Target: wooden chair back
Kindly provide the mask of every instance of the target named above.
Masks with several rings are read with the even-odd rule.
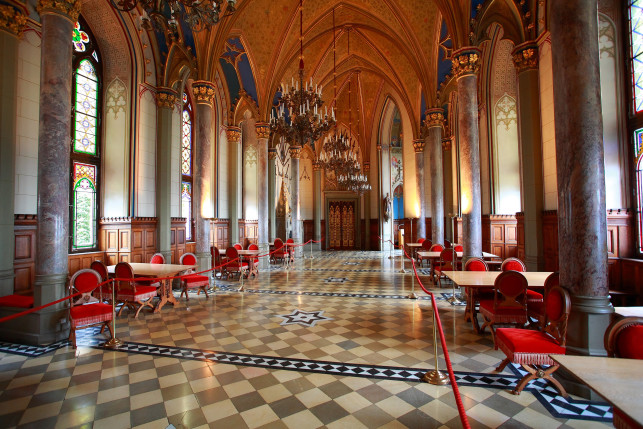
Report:
[[[494,283],[494,310],[517,310],[524,309],[526,315],[526,293],[528,282],[524,275],[516,271],[504,271],[496,279]]]

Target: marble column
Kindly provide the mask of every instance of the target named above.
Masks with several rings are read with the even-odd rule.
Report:
[[[21,36],[27,19],[23,12],[8,5],[0,5],[0,57],[4,59],[0,65],[0,195],[4,196],[5,201],[0,208],[0,243],[14,243],[14,203],[15,181],[15,142],[17,107],[17,97],[16,93],[18,66],[18,41]],[[5,245],[0,248],[0,296],[12,295],[14,291],[14,245]]]
[[[452,148],[452,137],[444,137],[442,140],[442,155],[443,162],[442,167],[442,171],[444,182],[444,200],[445,214],[444,235],[444,239],[448,239],[453,242],[455,242],[453,227],[453,217],[457,211],[454,207],[454,189],[455,183],[453,179],[453,167],[452,163],[453,159]]]
[[[268,140],[270,133],[270,127],[268,123],[256,122],[256,129],[258,141],[257,142],[257,192],[258,214],[258,245],[262,255],[269,252],[269,235],[268,188]],[[260,268],[265,269],[269,268],[269,257],[264,257],[260,259]]]
[[[553,69],[557,71],[554,83],[554,96],[558,198],[558,230],[561,285],[569,290],[572,296],[572,308],[567,333],[567,348],[571,354],[590,355],[604,355],[603,336],[613,311],[608,295],[607,241],[603,136],[599,65],[597,9],[597,0],[572,0],[563,2],[552,2],[550,15]]]
[[[313,164],[313,225],[314,229],[313,234],[313,241],[319,242],[312,245],[316,250],[321,250],[321,229],[322,207],[322,189],[321,185],[322,179],[322,168],[319,162],[315,161]]]
[[[69,209],[71,114],[72,46],[69,39],[80,10],[80,1],[49,2],[42,0],[38,5],[42,27],[41,52],[55,55],[41,55],[39,131],[38,152],[38,194],[35,277],[34,290],[34,306],[40,306],[65,296],[67,289],[69,238]],[[66,318],[63,303],[40,311],[40,325],[35,340],[41,343],[65,337],[60,321]]]
[[[173,166],[171,157],[173,128],[172,123],[173,112],[178,98],[177,92],[171,88],[159,87],[157,91],[157,139],[156,162],[157,166],[156,185],[157,246],[167,262],[171,261],[171,193],[172,189],[171,172],[177,166]],[[178,259],[172,262],[178,264]]]
[[[425,143],[425,139],[415,139],[413,144],[415,155],[416,179],[416,184],[418,191],[418,205],[416,213],[412,214],[411,222],[413,222],[413,218],[417,215],[416,238],[426,238],[426,204],[425,181],[424,151]],[[412,236],[408,238],[409,242],[414,239]]]
[[[528,271],[542,271],[544,267],[544,258],[542,224],[542,214],[544,207],[542,137],[541,139],[539,78],[538,61],[538,47],[536,42],[528,42],[516,47],[513,53],[513,61],[517,71],[518,81],[518,96],[519,104],[518,109],[522,183],[522,205],[524,216],[525,261]]]
[[[239,160],[241,133],[240,128],[235,126],[228,126],[226,132],[228,144],[228,196],[229,232],[230,246],[240,241],[239,231],[239,198],[240,194],[239,179]]]
[[[444,124],[444,116],[443,109],[439,108],[428,109],[424,125],[426,130],[426,143],[429,154],[429,174],[431,178],[431,199],[430,203],[431,211],[431,241],[434,243],[444,243],[444,192],[443,169],[442,144],[442,128]],[[452,161],[449,157],[448,162]]]
[[[196,254],[200,270],[211,269],[210,240],[210,222],[214,215],[211,186],[211,174],[212,170],[211,151],[213,128],[213,111],[215,87],[210,81],[194,81],[192,85],[193,94],[196,101],[195,118],[195,128],[196,134],[193,163],[194,167],[194,179],[193,202],[195,225]]]
[[[458,108],[458,124],[460,151],[461,210],[462,214],[463,236],[463,262],[472,257],[482,257],[482,247],[481,204],[479,138],[478,117],[477,82],[477,76],[480,66],[480,51],[474,47],[466,47],[453,53],[453,73],[457,80]]]
[[[269,238],[270,242],[274,242],[276,235],[276,163],[277,153],[275,148],[268,148],[268,201],[269,223]]]
[[[371,250],[371,231],[370,227],[371,221],[371,190],[364,192],[364,208],[365,230],[365,237],[364,250]],[[370,164],[367,160],[364,163],[364,174],[367,178],[369,185],[371,181]]]
[[[291,166],[290,164],[290,189],[291,229],[292,237],[295,243],[302,243],[300,213],[300,198],[299,194],[300,186],[300,158],[302,147],[300,146],[290,146],[289,149]],[[295,248],[295,256],[299,257],[303,254],[303,250],[301,246]]]
[[[394,239],[392,230],[393,228],[393,215],[392,204],[393,198],[391,186],[391,172],[390,149],[388,145],[377,144],[377,148],[379,157],[380,177],[380,193],[379,197],[380,205],[380,236],[382,239],[382,251],[389,251],[393,250],[393,245]]]

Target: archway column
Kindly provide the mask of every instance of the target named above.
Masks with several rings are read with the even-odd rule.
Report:
[[[177,92],[171,88],[159,87],[157,91],[157,143],[156,158],[157,172],[161,173],[156,175],[156,206],[157,228],[157,239],[158,249],[168,263],[171,261],[171,198],[172,184],[170,172],[176,167],[172,165],[172,116],[178,96]],[[174,263],[178,263],[178,254],[177,259]]]
[[[195,227],[196,255],[198,260],[199,270],[206,270],[211,268],[210,242],[210,220],[213,216],[211,184],[211,138],[213,131],[213,107],[215,92],[215,87],[213,83],[205,81],[195,81],[192,86],[194,97],[196,101],[195,118],[195,128],[196,132],[194,164],[194,170],[195,180],[193,205],[194,209]]]
[[[391,187],[391,178],[390,149],[388,145],[377,144],[380,177],[379,178],[380,182],[379,203],[380,211],[380,236],[382,240],[382,251],[389,251],[393,250],[393,245],[394,239],[392,231],[393,227],[393,220],[392,201],[393,199]]]
[[[228,144],[228,197],[229,229],[230,246],[239,242],[239,197],[240,193],[239,180],[239,161],[241,134],[241,128],[234,126],[228,126],[226,133]]]
[[[572,0],[563,2],[552,2],[550,14],[553,68],[556,72],[554,91],[557,177],[558,187],[558,226],[560,269],[560,283],[572,293],[572,308],[567,334],[567,346],[572,354],[589,355],[604,355],[603,336],[613,311],[608,295],[607,242],[603,134],[599,66],[597,0]]]
[[[270,242],[274,242],[276,235],[276,163],[277,153],[275,148],[268,148],[268,201],[269,223],[269,236]]]
[[[371,250],[371,232],[370,228],[371,220],[371,191],[366,191],[364,194],[364,208],[365,230],[365,237],[364,250]],[[370,162],[366,161],[364,163],[364,173],[367,178],[367,183],[370,183],[371,178],[370,167]]]
[[[313,164],[313,240],[319,242],[312,245],[316,250],[321,250],[321,228],[322,206],[322,189],[321,185],[322,179],[322,167],[318,161],[314,161]]]
[[[416,178],[416,184],[418,191],[418,212],[413,214],[413,216],[417,215],[418,217],[417,225],[416,229],[418,238],[426,238],[426,207],[425,203],[426,199],[425,188],[425,178],[424,157],[425,139],[418,139],[413,141],[413,146],[415,154]],[[408,238],[409,242],[413,240],[412,236]],[[414,222],[412,218],[410,222]]]
[[[465,47],[453,53],[453,73],[457,80],[458,108],[458,125],[460,152],[461,210],[462,214],[463,236],[463,262],[472,257],[482,257],[481,198],[478,111],[477,86],[477,77],[480,66],[480,50],[475,47]]]
[[[299,193],[300,187],[300,159],[302,147],[292,145],[289,147],[290,159],[290,189],[291,227],[292,238],[296,244],[302,243],[300,219],[300,197]],[[295,255],[300,258],[303,250],[301,246],[295,247]]]
[[[270,128],[268,123],[256,122],[256,129],[258,141],[257,144],[257,192],[258,214],[258,244],[261,254],[265,254],[269,252],[269,224],[268,201],[268,173],[268,140],[270,133]],[[269,257],[264,257],[259,259],[261,269],[265,269],[269,268]]]
[[[445,210],[444,239],[448,239],[453,242],[455,241],[453,227],[453,217],[456,212],[454,209],[454,190],[457,186],[454,181],[453,169],[452,136],[446,136],[442,138],[442,155],[443,163],[442,168],[444,188],[444,202]]]
[[[444,193],[443,170],[442,141],[442,129],[444,122],[444,111],[440,108],[428,109],[425,121],[426,137],[426,144],[428,148],[429,156],[429,174],[431,178],[431,199],[430,203],[431,211],[431,241],[434,243],[444,243]]]
[[[542,224],[542,214],[544,206],[543,195],[543,162],[540,118],[541,114],[540,105],[538,58],[538,47],[536,42],[530,42],[517,46],[513,53],[513,61],[517,71],[518,81],[518,109],[522,181],[522,204],[524,215],[525,262],[529,271],[542,271],[544,267],[544,258]]]

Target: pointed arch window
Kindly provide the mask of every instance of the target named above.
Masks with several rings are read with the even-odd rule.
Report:
[[[633,142],[632,153],[634,159],[635,187],[635,203],[637,223],[637,231],[636,250],[639,257],[643,256],[643,0],[628,0],[627,8],[629,23],[629,40],[630,56],[629,60],[630,74],[630,87],[631,113],[628,123]]]
[[[99,211],[100,133],[100,110],[101,70],[100,57],[91,32],[85,21],[80,17],[74,28],[72,35],[72,42],[74,50],[73,61],[72,104],[72,120],[70,160],[71,177],[70,184],[70,229],[71,233],[70,252],[92,251],[98,248],[97,234]]]
[[[186,240],[190,241],[193,239],[192,222],[193,215],[192,210],[193,174],[192,150],[193,146],[193,112],[191,103],[187,93],[183,93],[182,125],[181,130],[181,172],[182,176],[181,191],[181,216],[186,218]]]

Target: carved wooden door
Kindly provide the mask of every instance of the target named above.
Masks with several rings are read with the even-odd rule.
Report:
[[[340,250],[347,250],[355,248],[355,201],[329,201],[328,221],[329,229],[328,233],[329,237],[329,248]]]

